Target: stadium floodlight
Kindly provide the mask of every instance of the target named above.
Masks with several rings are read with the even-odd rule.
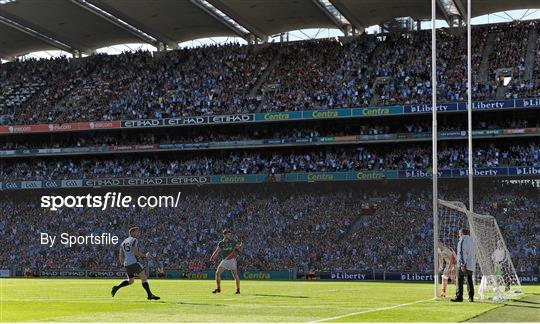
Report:
[[[448,246],[457,246],[458,242],[457,231],[462,228],[468,228],[475,245],[476,250],[477,268],[476,275],[480,274],[482,278],[479,293],[481,299],[490,299],[494,301],[503,301],[509,299],[522,292],[520,281],[513,264],[503,236],[500,231],[497,221],[493,216],[477,214],[468,210],[463,203],[439,200],[439,217],[440,225],[438,231],[438,235],[441,242]]]

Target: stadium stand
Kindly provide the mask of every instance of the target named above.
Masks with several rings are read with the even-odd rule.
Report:
[[[432,166],[430,140],[431,116],[412,114],[374,117],[228,125],[205,125],[140,129],[116,129],[32,134],[0,134],[0,154],[13,149],[22,152],[17,156],[0,155],[0,244],[11,248],[0,250],[0,264],[37,271],[51,269],[118,269],[117,248],[104,247],[45,248],[30,239],[40,232],[111,233],[124,237],[128,225],[138,224],[143,230],[143,241],[158,253],[160,261],[166,269],[201,270],[210,268],[208,258],[223,227],[235,228],[246,237],[247,247],[240,259],[242,269],[265,270],[309,269],[324,270],[342,269],[428,272],[433,269],[432,251],[431,190],[426,179],[357,181],[343,185],[333,182],[296,184],[240,184],[174,187],[187,193],[179,208],[111,209],[106,212],[85,208],[65,208],[55,212],[40,207],[21,187],[8,188],[3,184],[68,179],[143,178],[215,175],[285,174],[307,172],[398,170],[430,170]],[[229,44],[151,53],[142,51],[112,55],[98,54],[78,59],[23,60],[0,64],[0,122],[8,126],[106,120],[130,120],[251,113],[262,113],[431,103],[431,32],[410,31],[396,34],[359,36],[255,45]],[[473,99],[481,101],[540,97],[540,21],[527,21],[473,27]],[[518,167],[540,170],[540,121],[537,108],[513,107],[517,109],[475,112],[474,130],[499,130],[496,136],[488,132],[474,144],[474,167],[479,168]],[[501,186],[502,178],[489,177],[477,191],[477,211],[496,216],[519,273],[540,273],[537,255],[539,191],[531,186]],[[449,103],[463,102],[466,97],[466,39],[460,34],[438,30],[438,102]],[[458,133],[461,138],[441,140],[438,157],[440,169],[465,169],[468,161],[463,113],[440,114],[438,131]],[[223,143],[259,140],[307,139],[305,145],[292,144],[287,147],[273,147],[267,142],[254,147],[175,149],[162,153],[119,148],[140,145]],[[310,143],[310,139],[395,134],[406,135],[384,141],[378,138],[365,143]],[[441,190],[443,199],[466,201],[463,183],[447,183]],[[60,151],[61,148],[111,148],[111,154]],[[512,82],[504,87],[498,72],[512,75]],[[34,149],[52,150],[40,157]],[[65,195],[77,189],[56,189]],[[501,49],[495,45],[500,42],[509,43]],[[151,192],[166,189],[153,185]]]
[[[287,140],[304,139],[311,139],[325,137],[364,135],[404,134],[422,134],[431,132],[431,122],[418,119],[396,123],[385,120],[371,120],[360,122],[341,122],[321,123],[314,125],[284,125],[280,127],[265,125],[258,125],[250,127],[242,126],[241,132],[236,128],[218,130],[211,128],[180,130],[173,132],[156,129],[142,132],[126,132],[119,136],[112,132],[90,132],[70,134],[63,133],[49,136],[34,136],[22,138],[11,137],[0,142],[0,150],[44,149],[49,148],[72,148],[158,144],[194,144],[252,140],[263,139],[283,139]],[[511,119],[497,120],[492,116],[485,116],[485,119],[475,120],[473,130],[488,130],[540,128],[540,120],[534,120],[534,116],[520,116]],[[466,127],[460,119],[453,118],[445,119],[441,118],[438,131],[463,131]]]
[[[169,154],[165,157],[159,155],[146,157],[102,158],[79,159],[73,158],[48,160],[35,158],[28,162],[13,160],[4,162],[0,176],[5,180],[45,180],[114,177],[183,176],[194,175],[247,174],[277,174],[293,172],[360,171],[377,170],[422,170],[431,168],[431,150],[429,146],[409,145],[403,147],[333,147],[323,150],[295,149],[293,153],[285,151],[228,152],[208,153],[202,156],[196,153],[176,156]],[[476,146],[474,152],[474,167],[489,167],[526,166],[540,167],[540,148],[537,141],[526,143],[486,143]],[[467,167],[467,147],[459,144],[452,144],[439,148],[439,168],[455,169]]]
[[[205,189],[192,193],[188,192],[178,208],[161,208],[134,210],[112,209],[105,213],[91,208],[66,208],[53,213],[16,196],[3,201],[5,218],[0,219],[0,244],[11,247],[0,252],[0,263],[29,267],[35,270],[60,269],[118,269],[116,250],[101,246],[77,246],[66,248],[59,244],[52,248],[43,247],[32,239],[35,231],[97,234],[107,231],[123,237],[127,224],[138,224],[145,229],[141,241],[147,242],[144,248],[159,252],[160,260],[167,269],[180,269],[187,271],[190,263],[202,264],[204,269],[211,267],[208,258],[214,247],[219,228],[234,228],[237,234],[246,236],[247,246],[239,262],[242,269],[257,270],[286,270],[292,268],[327,270],[352,269],[386,271],[429,271],[432,266],[432,226],[430,218],[429,186],[403,186],[401,190],[392,184],[385,186],[370,184],[370,190],[355,187],[331,186],[326,190],[283,185],[273,190],[230,190]],[[487,183],[479,193],[478,210],[495,216],[502,230],[516,267],[520,273],[538,273],[537,245],[539,226],[535,216],[539,207],[538,193],[528,187],[514,186],[505,193],[495,192],[498,187]],[[466,199],[455,184],[442,187],[445,198]]]
[[[13,90],[12,82],[1,84],[1,93],[10,93],[10,98],[21,96],[16,105],[8,98],[0,99],[0,104],[9,118],[4,118],[4,123],[17,124],[60,123],[78,121],[157,118],[198,115],[240,113],[259,111],[286,111],[417,103],[429,103],[431,97],[429,32],[419,31],[396,35],[389,35],[382,40],[369,35],[337,39],[314,40],[282,44],[206,46],[201,48],[178,50],[152,55],[142,52],[111,56],[97,55],[82,59],[63,59],[7,63],[0,66],[5,79],[38,79],[41,86],[29,91],[25,86],[18,91]],[[475,79],[472,97],[476,100],[487,100],[538,95],[538,72],[532,78],[525,74],[527,63],[532,71],[539,63],[535,47],[527,44],[538,42],[533,36],[539,34],[539,21],[529,21],[474,27],[476,51],[473,62]],[[465,101],[465,44],[464,38],[440,30],[439,79],[439,92],[441,102]],[[504,86],[495,80],[501,69],[509,70],[513,78],[511,86]],[[489,42],[510,44],[502,49],[486,45]],[[534,58],[529,63],[527,56]]]

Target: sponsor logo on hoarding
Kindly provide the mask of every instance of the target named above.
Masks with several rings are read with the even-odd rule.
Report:
[[[138,120],[122,121],[122,127],[132,128],[147,127],[156,127],[161,125],[161,121],[160,120],[152,119],[147,119],[145,120]]]
[[[355,141],[357,140],[357,136],[338,136],[334,137],[335,141]]]
[[[535,98],[531,99],[523,99],[523,107],[536,107],[540,106],[540,98]]]
[[[377,180],[386,178],[386,175],[383,173],[385,172],[357,172],[356,175],[356,179],[361,180]]]
[[[190,177],[186,177],[179,177],[169,178],[169,183],[172,184],[203,184],[208,182],[209,181],[209,177],[198,177],[194,176]]]
[[[499,170],[497,169],[474,169],[473,171],[473,175],[478,176],[497,176],[499,172]],[[468,169],[459,169],[459,176],[468,176]]]
[[[271,279],[271,277],[270,273],[266,272],[251,272],[247,271],[243,273],[243,277],[246,279]]]
[[[253,120],[253,115],[224,115],[222,116],[214,116],[210,117],[210,122],[213,123],[234,123],[245,122]]]
[[[20,183],[14,182],[4,182],[3,187],[7,189],[19,189],[20,185]]]
[[[537,274],[533,274],[529,275],[518,275],[519,278],[521,283],[538,283],[540,282],[539,277]]]
[[[434,281],[434,277],[432,274],[428,274],[408,273],[401,273],[401,280],[404,281]]]
[[[193,117],[178,118],[168,119],[164,120],[165,125],[171,126],[184,125],[193,125],[204,124],[208,122],[208,121],[207,117],[201,116],[195,116]]]
[[[516,134],[534,134],[540,132],[540,129],[534,128],[524,128],[520,129],[505,129],[504,128],[503,133],[507,135]]]
[[[366,278],[366,274],[356,273],[340,272],[334,273],[335,272],[331,273],[331,279],[340,280],[365,280]]]
[[[25,189],[40,188],[42,187],[41,184],[43,182],[39,181],[24,181],[22,182],[21,183],[21,188]]]
[[[207,279],[209,278],[208,273],[195,273],[187,272],[183,274],[183,278],[190,279],[199,279],[199,280],[203,279]]]
[[[505,102],[501,101],[497,101],[493,102],[474,102],[472,103],[473,109],[478,110],[498,109],[504,108],[505,106]]]
[[[8,129],[10,133],[21,133],[32,132],[32,126],[26,126],[22,125],[24,126],[9,126]]]
[[[134,186],[143,185],[143,186],[150,185],[161,185],[165,184],[166,180],[165,179],[167,178],[127,178],[129,179],[124,179],[124,185],[130,186]]]
[[[93,187],[112,186],[120,186],[123,182],[119,179],[113,179],[107,178],[109,179],[92,179],[84,180],[84,186],[87,187]]]
[[[76,127],[73,127],[77,124],[65,123],[67,124],[49,124],[48,127],[50,131],[68,131],[76,129]]]
[[[307,175],[307,179],[309,182],[324,181],[330,181],[334,180],[334,176],[333,174],[315,173],[308,173]]]
[[[220,183],[244,183],[246,180],[244,176],[238,176],[234,175],[230,176],[223,175],[225,176],[220,176]]]
[[[314,111],[310,114],[312,118],[335,118],[339,117],[339,113],[338,111],[330,110],[324,110],[322,111]]]
[[[408,178],[421,178],[432,177],[432,171],[424,170],[406,170],[405,173],[405,177]]]
[[[271,139],[266,141],[268,142],[266,143],[271,144],[281,144],[285,142],[285,140],[283,139]]]
[[[417,113],[432,112],[432,105],[426,104],[418,104],[420,105],[415,105],[405,106],[406,110],[410,111],[412,113]],[[452,110],[449,105],[438,105],[437,108],[437,112],[444,112]]]
[[[390,115],[390,108],[386,107],[379,107],[375,108],[363,108],[362,110],[362,114],[368,116]]]
[[[133,148],[133,146],[129,145],[113,145],[115,146],[110,146],[110,147],[113,151],[117,151],[132,150]]]
[[[465,131],[441,131],[443,132],[438,132],[438,135],[441,137],[451,137],[462,136],[466,136],[467,134],[467,132]],[[429,133],[429,136],[431,136],[431,133]]]
[[[82,180],[62,180],[61,185],[61,187],[81,187],[82,185]]]
[[[265,114],[264,115],[264,120],[272,121],[283,120],[287,120],[290,118],[290,114],[288,113],[267,113]]]
[[[112,128],[118,127],[117,126],[117,121],[95,121],[97,122],[93,122],[89,123],[89,127],[92,129]]]
[[[82,270],[53,270],[49,271],[42,271],[40,272],[40,276],[45,277],[86,277],[86,271]]]
[[[57,182],[53,180],[48,180],[50,181],[45,181],[44,183],[44,187],[49,188],[55,188],[59,187],[58,183]]]
[[[540,175],[540,167],[517,167],[516,170],[517,175]]]
[[[125,276],[125,272],[121,271],[110,271],[105,270],[101,271],[88,271],[87,275],[89,276],[87,277],[105,277],[112,278],[123,277]]]

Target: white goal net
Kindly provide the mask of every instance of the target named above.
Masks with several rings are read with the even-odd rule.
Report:
[[[439,241],[452,248],[457,250],[458,236],[458,230],[462,228],[468,229],[476,246],[477,271],[476,276],[481,278],[481,282],[478,291],[481,299],[504,300],[508,299],[518,293],[521,293],[521,285],[513,264],[508,250],[496,220],[493,216],[487,215],[483,215],[468,211],[464,204],[460,202],[443,201],[439,199]]]

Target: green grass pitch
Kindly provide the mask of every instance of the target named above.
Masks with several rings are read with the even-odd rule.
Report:
[[[221,294],[213,295],[214,281],[168,280],[149,280],[154,293],[163,298],[159,301],[148,301],[138,279],[133,286],[122,288],[114,299],[110,297],[110,288],[120,280],[92,279],[0,279],[0,321],[34,321],[107,322],[139,321],[192,322],[372,322],[457,322],[470,320],[485,321],[540,321],[540,286],[526,286],[523,300],[504,304],[483,302],[453,304],[447,299],[433,299],[433,285],[414,283],[275,281],[242,281],[242,295],[235,295],[233,281],[224,281]],[[450,294],[454,291],[451,285]]]

